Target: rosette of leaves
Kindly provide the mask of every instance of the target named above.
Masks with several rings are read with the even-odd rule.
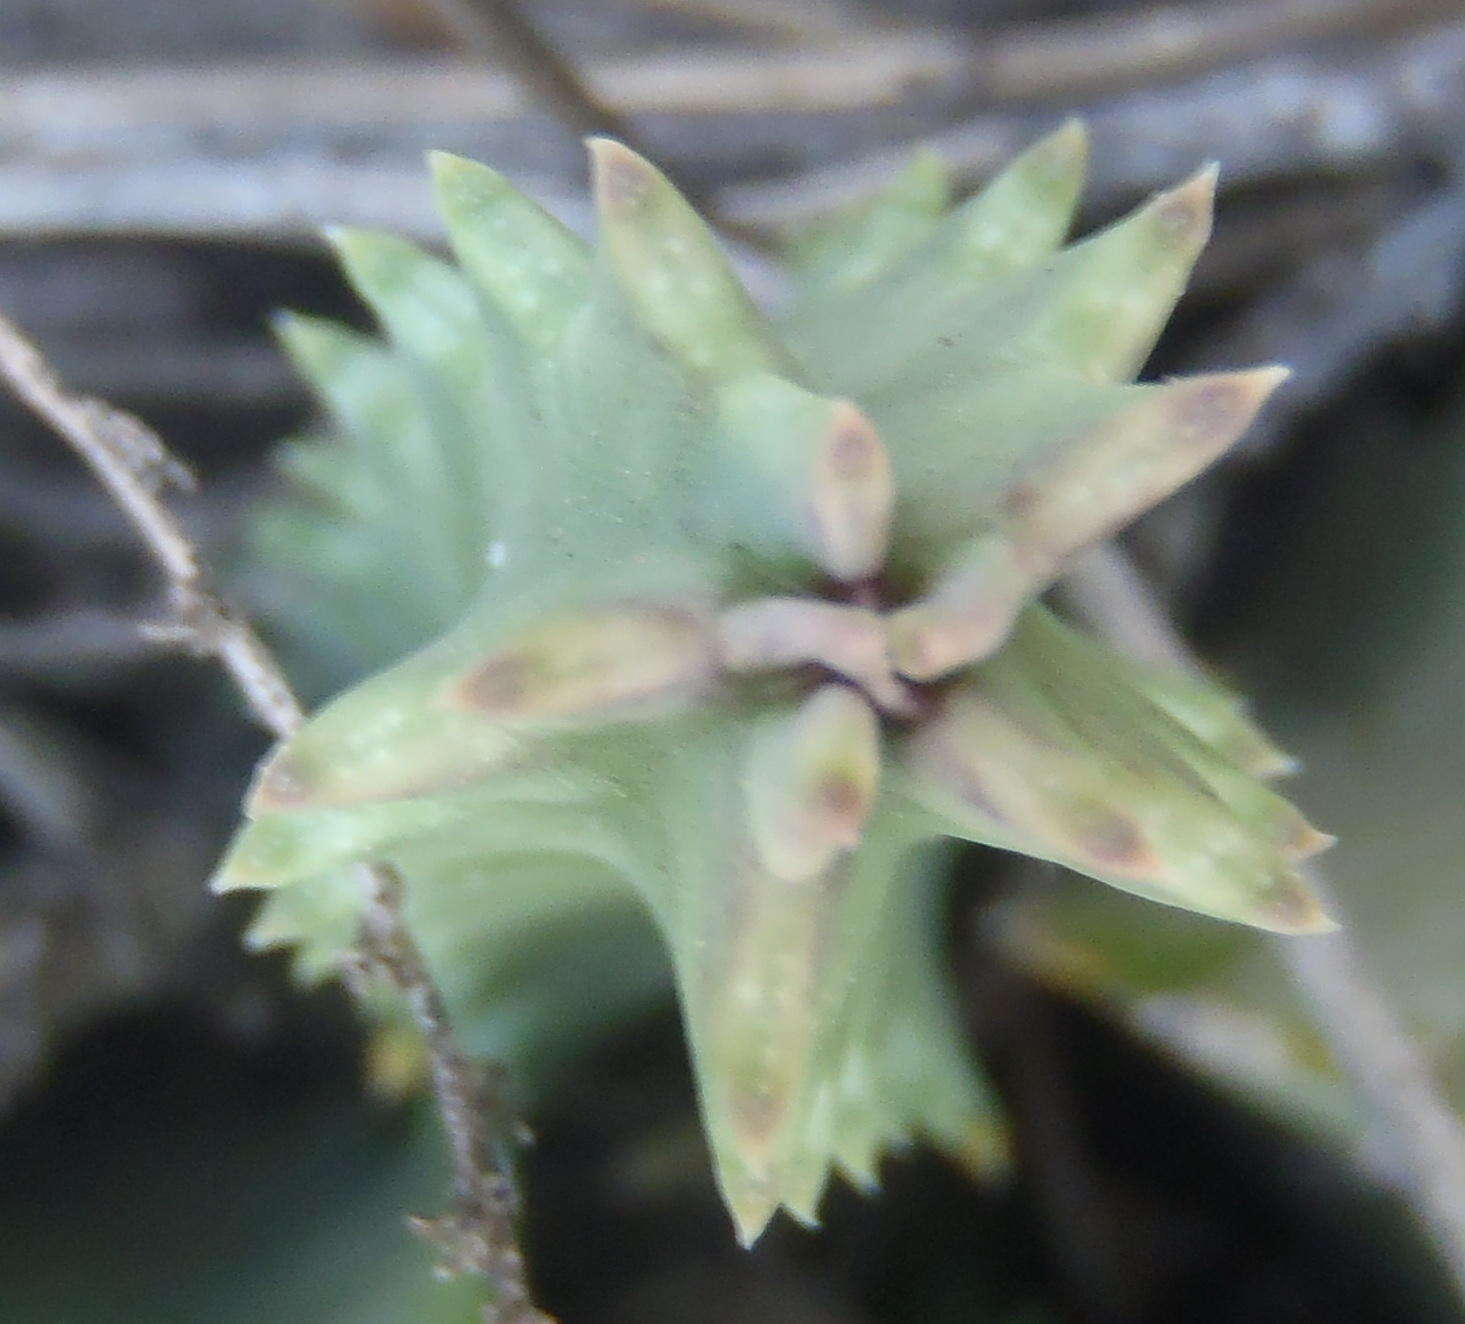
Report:
[[[742,1239],[752,1241],[779,1206],[811,1222],[831,1169],[872,1184],[881,1151],[919,1134],[980,1165],[1001,1152],[992,1104],[967,1053],[940,961],[943,841],[969,839],[1056,862],[1128,892],[1223,919],[1291,933],[1327,926],[1293,865],[1326,841],[1263,782],[1288,766],[1225,693],[1131,663],[1064,625],[1036,601],[1071,557],[1163,498],[1231,445],[1284,374],[1273,368],[1133,385],[1209,231],[1214,174],[1207,171],[1083,242],[1064,247],[1083,172],[1084,133],[1068,124],[953,209],[937,166],[920,158],[884,195],[796,244],[797,298],[776,318],[755,308],[706,226],[657,170],[616,142],[592,143],[600,237],[588,247],[487,168],[448,156],[433,159],[456,267],[386,235],[335,234],[348,275],[381,324],[383,340],[303,317],[282,322],[283,340],[330,414],[330,436],[293,443],[284,459],[295,488],[259,516],[258,556],[293,590],[283,617],[305,636],[336,641],[338,668],[380,669],[331,702],[262,766],[218,887],[272,889],[252,932],[256,943],[292,945],[305,972],[331,971],[351,948],[364,900],[352,861],[389,858],[408,879],[408,916],[473,1047],[505,1056],[534,1085],[560,1056],[675,981],[717,1176]]]

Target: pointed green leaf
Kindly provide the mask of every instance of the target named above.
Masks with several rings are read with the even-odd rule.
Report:
[[[647,330],[680,361],[696,371],[720,377],[777,368],[782,357],[762,317],[737,278],[707,226],[660,172],[625,146],[606,138],[590,141],[602,245],[617,276]]]
[[[1078,121],[1071,121],[1030,148],[938,226],[920,246],[878,278],[849,289],[815,292],[794,304],[780,329],[800,360],[826,388],[859,396],[883,379],[890,363],[919,364],[925,352],[989,317],[980,294],[1000,278],[1032,268],[1061,244],[1070,224],[1083,179],[1087,135]]]
[[[338,228],[328,233],[352,282],[415,373],[414,387],[438,444],[437,471],[458,493],[456,501],[437,506],[434,517],[457,526],[470,558],[463,573],[475,585],[481,577],[490,524],[496,537],[514,545],[529,535],[522,522],[525,497],[544,479],[531,457],[549,443],[535,423],[522,348],[486,314],[467,279],[450,265],[399,238]]]
[[[553,772],[554,749],[540,748],[545,738],[630,721],[652,720],[697,698],[712,685],[716,663],[715,636],[704,584],[693,566],[647,562],[631,568],[612,567],[603,579],[535,586],[533,600],[544,608],[532,614],[524,598],[474,615],[437,643],[338,697],[270,757],[258,774],[249,807],[255,815],[417,799],[479,783],[541,774],[573,784],[572,774]]]
[[[856,848],[875,799],[880,767],[880,736],[877,717],[866,700],[852,687],[833,683],[820,686],[791,712],[764,718],[753,733],[742,781],[753,845],[765,868],[778,877],[797,882],[827,871],[840,856]]]
[[[1277,746],[1249,716],[1245,702],[1215,682],[1196,679],[1161,668],[1131,664],[1131,683],[1156,705],[1216,751],[1226,761],[1257,778],[1272,779],[1297,772],[1297,761]]]
[[[873,409],[878,401],[902,400],[1006,366],[1065,368],[1092,382],[1128,380],[1148,357],[1209,234],[1215,175],[1207,170],[1176,189],[1160,194],[1122,221],[1047,260],[984,280],[963,279],[951,270],[943,281],[923,271],[924,291],[908,290],[901,299],[886,297],[863,318],[846,317],[845,323],[879,327],[879,333],[850,343],[834,324],[831,335],[816,342],[790,324],[790,343],[819,388],[852,394]]]
[[[1287,375],[1284,369],[1273,368],[1181,379],[1123,393],[1126,405],[1049,453],[1028,457],[1027,464],[1014,470],[987,518],[992,527],[966,543],[920,600],[892,615],[892,654],[898,672],[914,680],[930,680],[982,659],[1001,644],[1022,606],[1051,585],[1069,556],[1104,539],[1196,475],[1239,438],[1269,394]],[[972,517],[981,510],[974,499]]]
[[[838,215],[807,226],[794,234],[788,244],[790,262],[805,292],[805,298],[856,288],[880,275],[932,233],[949,204],[951,187],[948,172],[938,154],[918,149],[907,164],[882,190]]]
[[[1184,184],[1158,195],[1128,217],[1067,251],[1055,268],[1042,311],[1013,343],[1013,352],[1051,357],[1096,380],[1127,380],[1142,368],[1181,294],[1195,261],[1210,235],[1217,171],[1209,166]]]
[[[590,253],[583,242],[489,167],[443,152],[429,153],[439,207],[447,222],[455,256],[484,295],[530,344],[545,350],[554,344],[572,312],[587,297],[590,275]]]
[[[449,264],[394,236],[344,228],[326,231],[352,284],[378,318],[387,334],[405,353],[427,365],[458,391],[472,391],[494,354],[479,304],[465,278]]]
[[[1296,854],[1275,838],[1285,812],[1260,785],[1244,796],[1229,785],[1218,795],[1203,746],[1156,708],[1143,723],[1133,719],[1144,698],[1118,688],[1107,673],[1075,667],[1062,643],[1065,632],[1033,609],[1008,646],[944,695],[941,716],[909,739],[904,761],[924,802],[943,817],[948,831],[1064,864],[1127,891],[1198,912],[1283,932],[1304,933],[1331,926],[1292,861]]]
[[[937,1135],[978,1161],[995,1157],[992,1106],[975,1082],[949,995],[928,963],[940,943],[940,872],[924,873],[911,860],[922,828],[881,793],[858,850],[795,882],[763,868],[750,834],[761,832],[745,810],[750,765],[743,761],[737,736],[717,720],[686,723],[657,746],[664,763],[653,781],[665,826],[666,860],[639,881],[671,948],[717,1177],[744,1244],[750,1244],[780,1206],[811,1223],[832,1167],[842,1164],[863,1180],[873,1177],[873,1153],[915,1133]]]
[[[1070,120],[1019,155],[968,202],[954,211],[933,244],[933,264],[966,281],[985,280],[1037,262],[1064,243],[1081,192],[1088,151],[1087,133],[1081,121]]]
[[[375,340],[325,319],[283,313],[274,320],[276,334],[298,370],[305,376],[352,446],[360,484],[374,488],[386,516],[376,524],[377,539],[358,575],[365,580],[391,578],[397,566],[413,581],[422,603],[425,631],[440,630],[464,609],[478,583],[478,537],[472,527],[473,516],[482,517],[470,488],[455,480],[455,466],[443,462],[443,448],[414,385],[410,370]],[[407,645],[422,640],[411,622],[403,622]]]

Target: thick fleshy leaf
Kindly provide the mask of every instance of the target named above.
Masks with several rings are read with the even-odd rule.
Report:
[[[887,549],[894,492],[889,457],[869,420],[847,402],[819,397],[783,378],[761,373],[748,375],[726,385],[718,392],[720,456],[726,479],[715,494],[729,538],[751,541],[772,552],[781,542],[836,578],[847,582],[866,578],[880,568]]]
[[[412,801],[498,778],[554,773],[556,753],[543,747],[550,738],[627,722],[656,719],[707,693],[715,679],[717,643],[705,584],[692,566],[650,565],[614,569],[601,581],[539,586],[532,603],[521,596],[476,614],[436,644],[338,698],[271,756],[258,775],[249,805],[254,814]]]
[[[735,674],[761,674],[812,663],[854,683],[884,714],[911,717],[919,710],[918,697],[894,674],[884,618],[871,609],[799,597],[774,597],[746,600],[722,613],[717,622],[718,648],[723,666]]]
[[[1156,196],[1124,220],[1068,250],[1054,266],[1041,313],[1033,317],[1010,347],[1014,353],[1062,362],[1095,380],[1123,380],[1141,369],[1180,296],[1192,267],[1210,235],[1217,171],[1210,166],[1185,183]]]
[[[789,244],[789,260],[803,288],[805,308],[812,298],[859,287],[883,273],[933,233],[949,206],[951,191],[950,175],[940,157],[926,150],[916,151],[905,168],[872,197],[831,218],[823,219],[796,232]]]
[[[1079,199],[1087,160],[1088,142],[1085,128],[1078,120],[1070,120],[1021,154],[971,199],[952,213],[936,243],[941,249],[934,265],[954,264],[957,276],[968,281],[988,280],[1039,260],[1063,244]]]
[[[1349,943],[1362,954],[1426,1049],[1437,1081],[1455,1108],[1465,1108],[1465,932],[1459,921],[1465,838],[1457,803],[1465,775],[1465,725],[1455,718],[1465,684],[1465,400],[1461,397],[1407,438],[1378,433],[1367,416],[1339,424],[1337,461],[1289,500],[1265,574],[1227,633],[1227,673],[1243,681],[1303,760],[1308,804],[1345,842],[1326,868]],[[1181,914],[1159,914],[1155,926],[1134,927],[1124,898],[1075,883],[1033,893],[1008,941],[1015,955],[1073,992],[1090,998],[1219,1084],[1294,1126],[1304,1124],[1342,1145],[1369,1145],[1368,1117],[1316,1029],[1315,1013],[1300,998],[1281,951],[1236,929],[1202,925]]]
[[[817,388],[850,394],[871,410],[1008,366],[1061,368],[1095,382],[1123,380],[1133,375],[1147,358],[1209,233],[1215,173],[1207,170],[1179,188],[1158,195],[1120,222],[1047,260],[1016,268],[1006,275],[973,283],[951,269],[918,297],[910,290],[902,302],[888,301],[883,316],[864,319],[869,334],[845,346],[802,339],[791,331],[791,342]]]
[[[1077,123],[1070,123],[1033,145],[975,196],[949,215],[899,261],[856,281],[849,278],[814,288],[795,304],[781,329],[794,351],[819,379],[853,395],[872,388],[872,369],[895,354],[906,354],[929,342],[929,320],[936,317],[948,325],[970,301],[971,294],[994,278],[1029,267],[1059,247],[1071,221],[1084,173],[1085,134]],[[851,345],[851,328],[864,328],[867,336]],[[851,261],[854,274],[862,274],[870,259]],[[847,362],[853,348],[857,362]]]
[[[947,831],[1067,865],[1126,891],[1209,915],[1285,932],[1315,932],[1331,926],[1293,862],[1323,844],[1291,806],[1234,770],[1186,729],[1104,667],[1101,649],[1075,641],[1072,632],[1032,607],[1005,649],[944,694],[940,716],[907,740],[903,759],[924,803],[943,816]]]
[[[703,523],[700,500],[712,446],[711,406],[686,371],[658,345],[613,277],[602,268],[596,271],[588,298],[569,320],[554,352],[536,365],[537,410],[551,445],[533,458],[552,494],[533,510],[539,523],[523,547],[529,563],[583,573],[585,561],[640,557],[649,547],[664,552],[684,548],[704,557],[716,551]]]
[[[859,396],[884,380],[891,363],[915,364],[969,324],[978,327],[1000,301],[983,300],[985,290],[1006,288],[998,278],[1031,269],[1061,244],[1076,206],[1084,169],[1087,142],[1081,126],[1072,122],[1030,148],[973,197],[944,220],[916,250],[877,278],[846,289],[814,290],[791,309],[780,330],[800,360],[826,388]]]
[[[1155,704],[1239,769],[1261,779],[1272,779],[1298,772],[1298,762],[1277,746],[1250,717],[1244,701],[1212,681],[1195,679],[1168,669],[1129,664],[1129,681]]]
[[[978,1164],[995,1162],[999,1151],[991,1102],[974,1081],[950,997],[927,964],[940,932],[940,872],[923,872],[918,859],[922,822],[882,795],[868,822],[864,843],[818,872],[791,881],[764,867],[752,819],[742,810],[748,767],[738,741],[718,720],[696,720],[667,731],[642,755],[657,768],[651,775],[664,825],[665,859],[639,882],[671,949],[718,1180],[744,1243],[752,1243],[779,1206],[811,1222],[832,1166],[868,1184],[877,1152],[913,1132],[940,1137]],[[937,1046],[939,1060],[912,1065],[927,1045]]]
[[[971,540],[939,575],[926,597],[894,614],[890,626],[892,654],[897,671],[912,680],[929,680],[983,659],[1002,643],[1023,605],[1052,584],[1068,556],[1103,539],[1194,477],[1239,438],[1268,395],[1286,378],[1285,370],[1273,368],[1176,380],[1161,386],[1130,388],[1127,405],[1066,444],[1014,471],[991,514],[992,529]]]
[[[351,283],[370,307],[391,339],[404,354],[428,367],[454,391],[471,391],[493,357],[480,305],[468,280],[452,265],[393,235],[336,227],[326,232]]]
[[[329,575],[313,556],[298,556],[289,567],[291,575],[324,580],[318,591],[329,598],[364,583],[394,605],[386,611],[401,642],[388,655],[368,657],[378,665],[445,628],[465,609],[481,578],[473,565],[479,539],[468,530],[468,515],[476,506],[472,491],[452,482],[453,466],[443,460],[444,447],[408,367],[371,339],[326,320],[285,313],[275,320],[276,334],[299,371],[309,381],[340,431],[332,443],[356,476],[356,503],[368,502],[377,513],[370,525],[342,520],[337,525],[353,530],[357,566],[347,561]],[[425,527],[418,513],[424,509],[439,512]]]
[[[455,256],[489,303],[502,313],[526,341],[545,351],[553,346],[570,315],[587,297],[592,259],[586,245],[489,167],[446,153],[430,153],[438,203],[448,226]]]
[[[259,808],[248,825],[238,835],[211,883],[215,891],[285,886],[402,848],[403,843],[464,832],[470,823],[494,828],[503,852],[560,850],[570,840],[585,854],[624,866],[619,840],[599,829],[587,807],[606,792],[605,784],[588,775],[558,770],[504,776],[492,782],[440,794],[366,805],[291,810]]]
[[[778,877],[796,883],[827,872],[841,857],[857,847],[874,802],[880,772],[880,736],[877,717],[867,701],[851,686],[834,683],[821,686],[801,702],[794,712],[763,718],[754,730],[743,774],[745,805],[754,852],[764,868]]]
[[[348,276],[416,376],[416,389],[439,447],[437,473],[461,495],[442,512],[453,519],[470,559],[463,573],[476,586],[487,549],[486,529],[492,526],[495,536],[515,541],[523,535],[519,515],[541,477],[529,459],[545,442],[535,424],[521,348],[503,325],[496,325],[464,276],[447,263],[394,236],[338,228],[328,232]]]
[[[777,370],[783,357],[764,321],[731,268],[708,227],[657,169],[617,141],[594,138],[590,143],[602,245],[617,276],[646,328],[678,361],[695,370],[722,377],[755,370]]]

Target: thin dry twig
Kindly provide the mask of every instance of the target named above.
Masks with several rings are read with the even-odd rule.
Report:
[[[176,621],[155,630],[159,636],[216,659],[226,668],[257,719],[279,737],[293,732],[303,721],[302,710],[280,668],[253,628],[217,592],[199,553],[162,497],[168,487],[193,488],[192,474],[171,456],[159,438],[140,420],[97,399],[69,395],[35,347],[6,319],[0,316],[0,368],[17,396],[64,438],[87,463],[135,528],[166,574]]]
[[[169,487],[192,487],[192,476],[173,458],[160,438],[140,420],[99,400],[69,394],[37,349],[9,320],[0,315],[0,373],[20,399],[57,432],[89,466],[134,527],[166,575],[176,618],[149,633],[221,663],[257,720],[278,738],[286,738],[302,726],[305,713],[278,663],[251,624],[215,587],[209,569],[165,499]],[[501,1093],[458,1044],[444,1000],[404,919],[404,882],[391,866],[376,862],[362,866],[370,892],[361,941],[366,962],[386,974],[403,998],[428,1047],[435,1096],[452,1149],[455,1198],[450,1214],[418,1224],[439,1246],[453,1271],[481,1273],[494,1285],[496,1298],[483,1317],[506,1324],[548,1320],[531,1303],[514,1229],[518,1206],[508,1161],[507,1112]]]
[[[1381,1128],[1407,1198],[1465,1299],[1465,1126],[1440,1093],[1425,1058],[1366,971],[1366,962],[1345,928],[1329,935],[1275,939],[1277,953],[1308,1003],[1334,1055]],[[1076,607],[1094,626],[1134,656],[1199,674],[1202,666],[1164,612],[1141,574],[1119,547],[1110,544],[1090,554],[1064,585]],[[1302,869],[1335,917],[1339,907],[1327,878],[1313,861]]]
[[[435,1218],[415,1218],[412,1225],[436,1247],[448,1272],[481,1275],[495,1285],[496,1299],[484,1312],[485,1319],[505,1324],[533,1324],[551,1319],[532,1304],[514,1226],[520,1206],[511,1174],[510,1144],[515,1126],[504,1101],[502,1068],[483,1068],[463,1051],[455,1036],[446,1004],[407,925],[404,912],[404,883],[397,871],[379,862],[363,866],[373,892],[364,923],[364,950],[369,959],[388,976],[403,997],[427,1046],[434,1091],[453,1157],[454,1199],[450,1212]]]
[[[92,607],[63,608],[18,621],[0,620],[0,667],[12,674],[55,675],[59,670],[123,667],[152,654],[155,650],[139,628],[137,616],[113,609]]]
[[[0,92],[0,120],[14,145],[0,160],[0,234],[16,237],[139,234],[307,243],[326,222],[386,228],[429,239],[440,233],[419,157],[427,143],[489,159],[578,226],[586,221],[579,185],[570,183],[580,153],[550,141],[522,116],[526,98],[494,71],[461,64],[379,61],[254,69],[234,65],[194,71],[85,69],[16,74]],[[762,230],[794,224],[871,195],[910,157],[911,121],[889,110],[914,82],[947,127],[916,135],[968,179],[985,176],[1056,121],[1059,112],[1032,104],[967,114],[953,122],[961,57],[930,50],[907,34],[890,37],[877,55],[866,40],[830,51],[758,54],[737,62],[717,52],[690,52],[675,67],[663,58],[596,64],[593,81],[617,108],[638,115],[658,105],[656,160],[673,169],[728,181],[715,190],[722,214]],[[1465,23],[1454,22],[1396,41],[1348,51],[1261,58],[1163,87],[1147,87],[1093,103],[1084,111],[1095,140],[1089,198],[1100,210],[1173,181],[1224,146],[1227,183],[1363,177],[1453,149],[1465,103]],[[774,178],[748,178],[775,153],[790,169]],[[799,116],[797,141],[779,117]]]
[[[1373,36],[1459,14],[1458,0],[1240,0],[1214,0],[1203,4],[1167,4],[1015,26],[984,41],[972,64],[971,91],[983,99],[1010,103],[1116,93],[1286,49],[1342,37]]]
[[[624,117],[591,91],[579,74],[508,0],[428,0],[430,6],[469,49],[502,63],[533,97],[566,127],[585,135],[605,134],[630,143],[635,135]]]
[[[583,135],[612,137],[646,155],[653,155],[635,125],[590,89],[576,67],[543,38],[512,0],[428,0],[432,6],[472,50],[503,61],[528,93],[565,127]],[[760,247],[768,237],[755,227],[717,215],[716,199],[683,183],[683,193],[728,236]]]
[[[859,26],[868,16],[860,13],[848,0],[639,0],[641,7],[713,23],[732,30],[794,44],[807,45],[839,38]]]

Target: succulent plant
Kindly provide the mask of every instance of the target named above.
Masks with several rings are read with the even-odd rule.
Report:
[[[1072,123],[1037,144],[955,209],[938,166],[921,157],[876,200],[801,237],[792,253],[799,294],[776,318],[756,308],[707,228],[657,170],[615,141],[591,144],[600,235],[591,249],[483,166],[441,155],[433,163],[458,268],[387,236],[334,234],[347,273],[380,322],[386,342],[306,317],[281,322],[282,339],[331,414],[332,432],[284,452],[294,487],[259,516],[257,557],[293,586],[280,619],[337,647],[337,671],[379,670],[330,703],[261,767],[219,888],[270,888],[252,939],[293,946],[306,973],[328,973],[351,947],[363,900],[349,862],[389,857],[409,880],[409,918],[475,1048],[505,1055],[535,1081],[554,1058],[664,990],[669,952],[717,1175],[742,1239],[752,1241],[780,1206],[811,1222],[831,1169],[872,1184],[881,1152],[919,1134],[980,1165],[1001,1157],[994,1107],[967,1052],[940,963],[944,841],[972,840],[1056,862],[1136,895],[1283,933],[1328,926],[1294,863],[1328,841],[1262,783],[1289,767],[1227,693],[1120,658],[1037,603],[1073,554],[1104,538],[1196,474],[1235,441],[1284,372],[1271,368],[1133,385],[1209,233],[1214,172],[1204,172],[1085,241],[1063,248],[1083,173],[1085,135]]]

